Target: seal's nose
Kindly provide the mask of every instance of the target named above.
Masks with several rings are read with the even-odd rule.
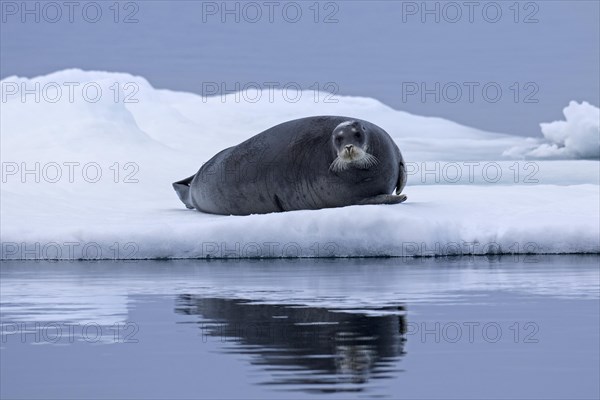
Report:
[[[348,151],[351,151],[353,147],[353,145],[351,144],[347,144],[349,145],[345,145],[345,149]]]

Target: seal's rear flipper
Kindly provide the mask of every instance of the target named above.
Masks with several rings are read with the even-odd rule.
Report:
[[[358,205],[381,204],[398,204],[404,202],[407,198],[407,196],[403,194],[399,195],[383,194],[385,195],[380,195],[368,198],[358,202]]]
[[[187,178],[183,180],[173,183],[173,187],[175,190],[179,198],[185,205],[188,209],[192,209],[195,207],[191,204],[190,197],[190,185],[195,175]]]

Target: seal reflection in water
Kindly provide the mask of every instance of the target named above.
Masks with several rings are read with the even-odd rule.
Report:
[[[252,355],[252,364],[264,366],[271,374],[271,379],[264,384],[286,386],[293,390],[329,392],[341,391],[363,391],[370,379],[380,379],[393,376],[393,372],[399,372],[398,362],[404,355],[407,329],[406,312],[404,305],[382,307],[371,312],[380,311],[369,316],[357,310],[332,310],[316,307],[280,304],[263,304],[244,299],[208,298],[191,294],[183,294],[178,297],[176,312],[185,315],[197,315],[203,343],[210,337],[215,337],[217,343],[234,343],[235,347],[226,347],[221,350],[229,353]]]
[[[406,196],[401,193],[406,183],[406,168],[400,151],[388,134],[378,126],[359,119],[337,116],[320,116],[289,121],[268,129],[237,145],[221,151],[203,165],[195,175],[174,183],[173,187],[186,207],[209,213],[231,215],[244,215],[307,209],[316,209],[366,204],[397,204],[406,200]]]

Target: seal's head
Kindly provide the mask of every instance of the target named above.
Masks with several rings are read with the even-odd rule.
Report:
[[[330,166],[330,170],[334,172],[342,171],[352,167],[362,169],[367,169],[374,165],[378,162],[377,158],[368,153],[368,145],[369,133],[366,127],[358,121],[349,120],[339,124],[333,131],[331,137],[332,143],[337,156]]]

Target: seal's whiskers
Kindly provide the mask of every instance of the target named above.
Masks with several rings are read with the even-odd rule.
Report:
[[[340,157],[338,155],[338,157],[334,159],[329,168],[332,172],[340,172],[348,168],[350,163],[349,161],[344,160]]]
[[[352,162],[355,166],[361,169],[367,169],[375,165],[379,162],[377,158],[374,156],[370,154],[365,152],[363,157],[359,159]]]
[[[375,165],[379,162],[376,157],[368,153],[364,152],[362,157],[358,159],[354,160],[346,160],[338,156],[331,164],[329,168],[332,172],[340,172],[347,169],[352,166],[361,169],[367,169]]]

